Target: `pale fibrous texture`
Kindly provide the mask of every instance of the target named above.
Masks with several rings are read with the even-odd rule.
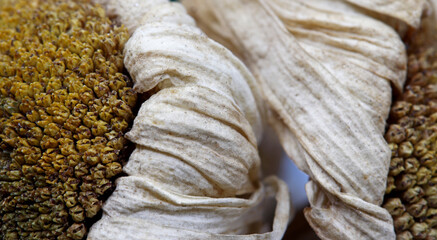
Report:
[[[425,0],[405,0],[401,1],[395,0],[374,0],[370,1],[366,0],[345,0],[348,2],[358,7],[366,9],[370,11],[381,15],[386,21],[388,16],[389,17],[396,19],[412,27],[417,28],[420,23],[420,19],[425,2]]]
[[[154,13],[149,11],[152,10],[155,5],[169,2],[166,0],[145,1],[133,0],[113,1],[105,0],[93,0],[94,3],[100,4],[105,7],[107,15],[120,24],[126,26],[131,34],[135,31],[137,27],[141,26],[143,17],[148,11],[151,15]]]
[[[392,217],[382,206],[390,158],[390,150],[384,138],[385,127],[391,104],[392,86],[401,92],[406,75],[406,60],[405,47],[398,34],[391,26],[418,27],[424,1],[351,1],[303,0],[299,1],[267,0],[184,0],[184,4],[200,26],[207,34],[234,51],[253,73],[271,112],[269,121],[275,129],[286,151],[299,167],[311,177],[306,189],[311,206],[304,211],[307,219],[321,239],[395,239]]]
[[[260,182],[260,162],[257,145],[262,133],[262,120],[263,106],[253,77],[240,61],[228,50],[210,39],[198,29],[181,4],[150,0],[137,3],[149,6],[141,13],[136,9],[125,8],[123,1],[99,1],[118,19],[127,26],[132,35],[125,47],[125,65],[134,81],[134,89],[138,92],[149,92],[152,96],[142,104],[131,131],[125,136],[137,145],[124,169],[128,176],[119,178],[116,189],[104,206],[102,219],[90,229],[89,240],[104,239],[280,239],[284,233],[290,217],[290,205],[287,187],[283,182],[272,176]],[[276,198],[276,208],[273,223],[264,222],[265,202],[270,198]],[[134,22],[128,22],[131,9],[139,18]],[[137,5],[134,1],[126,1],[129,6]]]

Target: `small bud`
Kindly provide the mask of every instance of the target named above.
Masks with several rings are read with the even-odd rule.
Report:
[[[73,223],[67,230],[67,236],[75,240],[78,240],[83,239],[86,233],[86,229],[84,224],[83,223],[81,224]]]
[[[414,154],[416,157],[420,157],[424,156],[427,152],[429,147],[429,141],[424,139],[424,140],[419,141],[415,146]]]
[[[429,230],[428,234],[426,239],[437,239],[437,229],[433,228]]]
[[[77,222],[81,222],[85,219],[84,210],[80,205],[76,205],[75,207],[71,208],[70,208],[69,212],[73,220],[73,221]]]
[[[427,202],[426,200],[422,198],[417,203],[411,204],[407,206],[407,210],[413,217],[418,218],[425,216],[426,213],[428,209]]]
[[[391,109],[391,116],[396,119],[399,119],[407,115],[408,115],[409,112],[411,108],[412,104],[404,101],[398,101],[394,103]]]
[[[390,161],[389,174],[392,176],[396,176],[403,171],[404,171],[404,162],[402,158],[392,158],[391,163]]]
[[[405,158],[407,158],[411,156],[414,150],[414,147],[411,142],[407,141],[406,142],[402,142],[399,146],[398,151],[398,156]]]
[[[386,209],[387,209],[390,214],[394,217],[399,216],[403,213],[405,212],[405,206],[404,206],[399,198],[391,198],[387,200],[387,202],[382,206]]]
[[[428,225],[425,223],[415,223],[410,229],[410,230],[412,234],[415,239],[425,239],[428,233]]]
[[[403,174],[401,175],[396,177],[396,181],[395,182],[397,189],[401,190],[405,190],[415,185],[416,183],[416,176],[411,174]]]
[[[427,211],[426,216],[426,220],[425,220],[429,227],[432,227],[430,228],[437,226],[437,209],[433,208],[429,208]]]
[[[415,174],[418,170],[420,166],[420,162],[415,158],[409,158],[404,161],[404,165],[405,171],[406,173]]]
[[[420,167],[417,173],[415,174],[417,175],[416,182],[417,180],[416,184],[421,185],[426,184],[432,177],[432,171],[425,167]]]
[[[386,140],[391,143],[398,143],[398,144],[405,140],[406,136],[406,133],[405,128],[401,127],[400,125],[392,124],[389,128],[385,136]]]
[[[405,213],[398,217],[394,218],[394,226],[397,232],[405,231],[406,230],[412,226],[414,222],[414,220],[413,218],[409,213],[405,212]]]
[[[415,203],[419,201],[425,194],[424,190],[420,187],[419,186],[415,186],[413,187],[408,189],[407,191],[403,192],[402,197],[403,200],[408,203]]]

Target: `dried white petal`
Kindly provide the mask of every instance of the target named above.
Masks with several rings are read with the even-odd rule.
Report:
[[[420,20],[425,2],[425,0],[405,0],[401,1],[397,0],[374,0],[370,1],[366,0],[348,0],[346,1],[356,5],[367,9],[371,11],[380,13],[380,14],[392,17],[402,21],[415,28],[419,27]]]
[[[125,25],[131,35],[137,28],[143,24],[142,20],[144,15],[153,10],[153,7],[168,3],[168,1],[166,0],[141,1],[137,0],[125,0],[121,1],[115,0],[93,0],[93,2],[97,3],[105,7],[107,15],[115,21],[124,25]]]
[[[287,185],[273,176],[260,183],[260,162],[257,145],[262,133],[262,120],[263,106],[253,77],[243,64],[228,50],[210,39],[199,30],[180,4],[145,1],[150,6],[141,13],[134,9],[134,14],[142,19],[128,27],[135,30],[125,47],[125,65],[135,82],[134,89],[138,92],[156,92],[152,97],[143,103],[131,129],[126,135],[128,139],[135,143],[136,147],[124,169],[129,176],[118,178],[116,190],[105,203],[103,216],[90,230],[89,239],[280,239],[284,233],[290,217],[290,204]],[[274,197],[277,202],[273,226],[267,226],[263,216],[267,200]],[[130,21],[130,17],[118,16],[121,21]]]
[[[374,15],[390,13],[388,17],[393,17],[417,27],[422,6],[411,1],[373,1],[360,1],[322,0],[297,0],[293,1],[279,0],[185,0],[184,3],[207,33],[234,49],[254,74],[273,113],[270,120],[276,130],[285,149],[298,166],[310,176],[311,180],[306,187],[311,206],[304,214],[321,239],[395,239],[391,216],[380,205],[384,196],[390,153],[383,136],[385,123],[391,104],[391,83],[400,90],[404,83],[406,71],[406,56],[403,43],[395,31],[386,24],[369,16],[370,11]]]

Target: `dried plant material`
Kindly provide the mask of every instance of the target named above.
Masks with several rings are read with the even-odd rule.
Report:
[[[385,137],[392,151],[392,157],[390,165],[385,199],[383,205],[393,217],[395,230],[398,238],[405,239],[437,239],[437,172],[436,145],[437,133],[437,65],[436,18],[432,14],[425,17],[420,28],[409,41],[408,72],[408,77],[404,92],[396,100],[392,105],[388,128]]]
[[[434,45],[437,41],[437,33],[436,35],[437,29],[437,0],[428,0],[426,3],[425,10],[423,14],[420,27],[409,36],[413,41],[408,41],[409,48],[418,50],[422,48],[427,47]]]
[[[370,11],[381,13],[392,11],[395,17],[406,23],[417,26],[422,4],[412,5],[412,0],[403,5],[393,1],[353,1],[360,6],[341,1],[311,0],[307,1],[263,0],[231,0],[213,1],[187,0],[183,2],[199,23],[212,36],[221,36],[216,39],[235,50],[256,77],[272,113],[270,120],[277,132],[286,151],[299,167],[312,178],[306,187],[311,207],[305,210],[306,217],[321,239],[395,239],[393,224],[389,213],[380,206],[384,195],[391,152],[383,138],[385,123],[391,104],[391,84],[401,91],[406,73],[406,56],[404,46],[396,32],[386,24],[366,15]],[[386,5],[388,7],[376,10],[372,7]]]
[[[199,30],[180,4],[149,1],[150,9],[143,9],[141,26],[132,26],[135,30],[125,47],[125,64],[135,83],[133,88],[138,92],[150,91],[156,94],[142,104],[131,131],[126,137],[137,145],[124,169],[128,176],[117,179],[117,188],[105,204],[103,218],[91,228],[89,239],[280,239],[284,233],[290,216],[290,206],[287,185],[273,176],[260,183],[260,161],[257,150],[257,144],[262,132],[262,107],[252,75],[232,53],[207,37]],[[273,226],[268,226],[263,217],[265,201],[274,196],[277,202]]]
[[[93,0],[93,2],[100,4],[105,7],[108,16],[114,19],[119,23],[125,25],[128,29],[131,34],[135,31],[136,28],[142,25],[143,15],[149,12],[153,12],[153,7],[157,5],[164,4],[168,2],[167,0],[142,1],[136,0],[125,0],[121,1],[109,0]]]
[[[395,0],[375,0],[371,1],[363,0],[345,0],[348,2],[354,4],[358,6],[366,9],[372,12],[376,12],[382,15],[389,16],[393,18],[397,19],[415,28],[419,27],[421,17],[423,8],[426,0],[405,0],[401,1]]]
[[[127,147],[127,141],[123,136],[133,119],[132,110],[136,101],[136,95],[132,89],[132,82],[123,72],[123,48],[129,36],[126,28],[115,26],[105,15],[104,9],[84,0],[67,1],[45,0],[0,0],[0,238],[9,240],[20,239],[85,239],[88,228],[100,213],[101,205],[113,188],[114,177],[122,172],[123,156]]]

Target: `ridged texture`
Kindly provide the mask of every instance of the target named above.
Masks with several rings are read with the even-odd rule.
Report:
[[[306,186],[310,207],[304,211],[307,220],[321,239],[396,239],[392,219],[387,210],[382,207],[390,158],[390,150],[384,138],[386,119],[390,112],[392,87],[401,91],[405,80],[407,58],[404,45],[396,30],[382,20],[391,19],[391,25],[416,26],[423,5],[422,1],[403,1],[381,0],[372,1],[350,0],[187,0],[182,1],[206,33],[235,51],[254,74],[267,104],[272,113],[269,119],[287,153],[300,169],[309,175],[310,179]]]
[[[408,68],[408,81],[403,94],[393,104],[390,115],[391,119],[385,137],[392,151],[392,155],[384,205],[393,217],[395,230],[399,239],[437,239],[437,140],[437,44],[410,50]]]
[[[86,234],[86,228],[100,211],[105,194],[113,187],[113,178],[122,171],[121,154],[125,148],[126,141],[123,136],[133,118],[131,108],[135,105],[136,95],[131,87],[131,81],[123,73],[123,47],[128,38],[127,29],[113,26],[102,8],[93,5],[87,1],[65,1],[45,0],[21,1],[0,0],[0,224],[0,235],[2,239],[82,239]]]
[[[165,2],[161,0],[137,0],[138,5],[149,5],[134,25],[127,24],[135,29],[125,48],[125,64],[135,83],[133,88],[141,92],[146,91],[153,95],[147,101],[143,102],[131,130],[125,136],[137,145],[124,169],[127,175],[117,179],[117,187],[105,204],[102,218],[91,227],[89,240],[112,239],[170,239],[254,239],[281,239],[286,229],[290,215],[290,203],[286,183],[274,177],[260,180],[260,161],[257,145],[262,132],[262,108],[254,79],[246,67],[228,50],[206,36],[198,29],[181,4]],[[126,1],[108,0],[106,8],[119,10],[135,4],[135,0]],[[130,20],[125,15],[138,14],[138,9],[116,12],[121,20]],[[276,201],[275,211],[266,204],[274,197]],[[274,213],[273,222],[262,215]]]

